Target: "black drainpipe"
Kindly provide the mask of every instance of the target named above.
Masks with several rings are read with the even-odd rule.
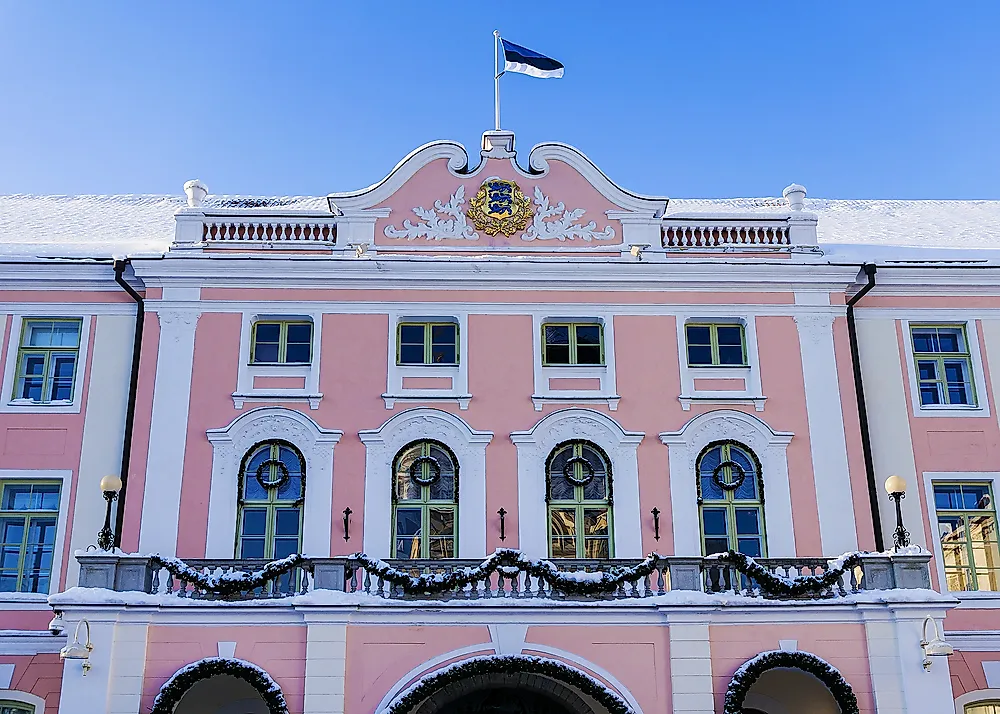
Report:
[[[880,552],[885,550],[879,507],[879,495],[873,460],[868,417],[861,368],[854,312],[854,305],[876,285],[876,265],[872,263],[863,264],[863,270],[867,277],[867,284],[847,302],[847,322],[857,403],[858,407],[862,446],[866,471],[876,550]]]
[[[121,546],[124,514],[132,445],[133,427],[137,395],[142,340],[144,321],[144,299],[125,281],[123,274],[130,260],[114,260],[115,281],[130,295],[137,305],[133,345],[130,382],[126,416],[125,420],[120,475],[122,486],[118,499],[114,533],[114,546],[120,548]]]

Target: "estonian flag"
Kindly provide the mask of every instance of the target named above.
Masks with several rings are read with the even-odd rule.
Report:
[[[505,61],[504,71],[516,72],[539,78],[561,78],[565,72],[563,64],[555,60],[501,38]]]

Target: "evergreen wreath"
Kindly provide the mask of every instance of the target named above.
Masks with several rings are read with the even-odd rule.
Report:
[[[751,687],[765,671],[775,668],[784,667],[797,669],[816,676],[829,690],[840,708],[842,714],[860,714],[857,699],[850,685],[838,670],[817,656],[805,652],[776,650],[764,652],[752,658],[742,665],[734,674],[725,694],[723,714],[742,714],[744,701]]]
[[[479,675],[496,674],[514,674],[527,673],[543,675],[572,686],[604,706],[610,714],[635,714],[630,706],[618,695],[588,676],[558,661],[523,655],[499,655],[472,658],[455,664],[419,680],[400,695],[384,710],[383,714],[405,714],[449,684]]]
[[[732,564],[741,573],[754,581],[762,593],[768,596],[785,597],[796,597],[812,594],[818,594],[838,585],[844,573],[862,564],[862,554],[858,552],[847,554],[829,563],[827,570],[820,575],[797,576],[793,578],[787,578],[775,575],[748,555],[731,550],[725,553],[716,554],[708,558]]]
[[[166,558],[156,555],[150,556],[150,564],[154,567],[166,569],[171,575],[200,589],[218,596],[223,599],[233,599],[242,594],[260,588],[303,563],[308,563],[309,559],[300,554],[294,554],[285,558],[269,562],[259,570],[251,573],[241,572],[231,572],[218,575],[207,575],[175,558]]]
[[[546,560],[531,560],[517,549],[499,549],[477,566],[455,570],[449,573],[412,575],[362,553],[349,556],[348,579],[353,576],[353,570],[359,566],[374,576],[402,589],[404,594],[434,594],[453,591],[488,578],[495,572],[503,577],[512,578],[523,572],[548,582],[554,591],[572,595],[592,595],[612,593],[628,582],[634,582],[653,573],[663,558],[655,552],[636,565],[612,567],[606,572],[561,571],[555,564]]]
[[[264,670],[251,663],[236,659],[212,657],[190,664],[176,672],[163,686],[154,701],[150,714],[172,714],[183,696],[198,682],[217,675],[228,675],[239,678],[252,686],[261,696],[268,708],[269,714],[289,714],[286,702],[279,686]]]

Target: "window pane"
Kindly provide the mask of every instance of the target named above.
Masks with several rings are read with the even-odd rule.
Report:
[[[752,557],[760,557],[762,553],[760,538],[738,538],[738,552],[739,552]]]
[[[52,347],[52,339],[53,323],[50,321],[39,321],[34,320],[26,322],[24,336],[22,343],[23,346],[48,347]]]
[[[55,484],[4,484],[3,493],[2,510],[9,511],[58,510],[59,485]]]
[[[745,363],[742,346],[729,346],[719,345],[719,352],[720,364],[725,365],[741,365]]]
[[[606,536],[609,534],[608,521],[608,509],[584,509],[584,516],[583,527],[585,536]]]
[[[569,345],[569,327],[564,325],[560,326],[549,325],[545,327],[545,341],[546,345]]]
[[[312,323],[293,323],[287,325],[287,343],[289,346],[294,345],[310,345],[312,336]]]
[[[729,550],[729,543],[727,538],[711,538],[705,537],[705,555],[711,555],[715,553],[726,552]]]
[[[716,328],[718,343],[720,346],[736,346],[742,348],[742,327],[737,325],[731,326],[720,325]]]
[[[258,340],[255,345],[253,361],[261,363],[277,363],[279,355],[279,345],[276,343],[263,343]]]
[[[432,363],[439,364],[457,364],[457,329],[455,325],[434,325],[431,327],[432,351]]]
[[[421,557],[420,549],[421,529],[421,508],[396,508],[396,523],[395,558],[414,559]]]
[[[942,328],[938,330],[938,345],[941,352],[949,353],[964,352],[965,346],[963,336],[963,330],[956,328]]]
[[[429,557],[433,559],[454,558],[454,537],[431,537],[429,540]]]
[[[710,346],[688,345],[688,361],[690,365],[712,365],[712,352]]]
[[[586,537],[584,541],[584,557],[594,559],[606,559],[610,557],[609,540],[607,537]]]
[[[578,345],[577,350],[577,364],[587,364],[598,365],[602,364],[600,345]]]
[[[918,368],[921,381],[932,380],[937,380],[937,362],[928,360],[920,360],[918,363]]]
[[[913,329],[912,334],[913,346],[914,352],[923,353],[938,352],[936,345],[937,344],[934,330],[922,329]]]
[[[255,508],[251,509],[244,509],[243,514],[243,522],[242,535],[247,536],[263,536],[266,532],[266,509],[260,508]]]
[[[74,322],[60,321],[53,324],[52,333],[52,346],[61,347],[78,347],[81,322]]]
[[[923,405],[929,405],[940,404],[942,400],[941,391],[938,385],[924,385],[920,387],[921,403]]]
[[[578,345],[595,345],[599,346],[601,342],[601,329],[599,325],[576,325],[576,336]]]
[[[397,499],[404,500],[419,500],[421,496],[421,486],[414,481],[410,472],[415,461],[420,455],[422,448],[418,445],[406,450],[397,460],[396,475],[396,491]]]
[[[746,535],[760,535],[759,511],[755,508],[750,509],[738,508],[735,513],[737,534],[741,536]]]
[[[289,342],[286,347],[286,363],[303,364],[308,364],[311,360],[311,347],[310,343],[298,343],[294,344]]]
[[[455,524],[454,511],[451,509],[442,509],[432,508],[429,512],[429,536],[453,536],[455,532]]]
[[[961,508],[961,495],[962,490],[960,485],[940,484],[934,484],[935,504],[935,508],[944,510]]]
[[[551,544],[552,557],[576,557],[576,538],[575,509],[550,509]]]
[[[725,509],[717,508],[705,508],[703,511],[703,528],[706,536],[712,536],[719,535],[723,536],[728,534]]]
[[[692,326],[690,325],[686,327],[686,336],[688,345],[696,345],[711,346],[711,331],[709,326]]]
[[[424,349],[423,344],[416,345],[404,344],[400,344],[400,364],[424,364]]]
[[[961,503],[963,508],[970,509],[992,509],[993,506],[989,488],[986,484],[961,484],[959,488],[961,489]]]
[[[273,552],[269,557],[276,559],[284,558],[295,553],[299,550],[297,538],[275,538]]]
[[[275,511],[275,525],[274,532],[276,536],[298,536],[299,530],[299,509],[290,509],[282,508]]]
[[[265,558],[264,539],[261,537],[253,538],[241,538],[240,558]]]
[[[256,325],[256,341],[259,343],[264,342],[277,344],[280,339],[280,323],[270,323],[258,322]]]
[[[414,325],[400,325],[400,344],[420,345],[422,348],[424,341],[425,325]]]
[[[546,345],[545,362],[548,364],[570,364],[570,351],[568,345]]]
[[[703,500],[725,500],[725,492],[715,481],[712,477],[710,472],[706,473],[702,471],[701,480],[702,496]]]

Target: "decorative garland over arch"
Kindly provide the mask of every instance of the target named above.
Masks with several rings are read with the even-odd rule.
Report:
[[[573,687],[597,701],[611,714],[636,714],[633,710],[619,695],[589,676],[572,667],[555,660],[526,655],[488,655],[468,659],[451,665],[419,679],[395,698],[380,714],[406,714],[449,684],[479,675],[494,674],[519,674],[528,673],[546,676]]]
[[[198,661],[181,668],[164,684],[154,701],[150,714],[172,714],[183,696],[198,682],[219,675],[229,675],[240,679],[251,685],[261,696],[268,708],[269,714],[289,714],[286,702],[281,689],[268,673],[258,666],[246,661],[232,658],[210,657]]]
[[[827,687],[840,708],[842,714],[860,714],[857,699],[850,685],[838,670],[817,656],[806,652],[776,650],[761,653],[746,662],[735,672],[726,692],[723,714],[741,714],[746,696],[752,686],[765,671],[776,668],[794,668],[814,675]]]

